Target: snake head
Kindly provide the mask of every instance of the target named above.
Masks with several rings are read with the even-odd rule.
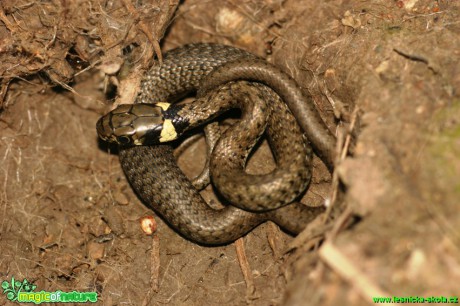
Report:
[[[122,104],[107,114],[101,117],[97,122],[96,127],[99,137],[103,140],[121,145],[151,145],[173,140],[177,138],[177,134],[175,135],[174,127],[170,128],[168,125],[168,120],[165,120],[165,112],[169,107],[169,103],[159,102],[160,103],[148,104],[141,103],[137,104]]]

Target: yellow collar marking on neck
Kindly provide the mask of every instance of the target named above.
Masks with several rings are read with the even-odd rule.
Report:
[[[171,119],[166,119],[163,124],[163,128],[161,132],[159,141],[162,142],[166,142],[171,141],[177,139],[177,133]]]
[[[161,107],[163,111],[165,111],[169,108],[171,104],[166,102],[159,102],[155,104]]]

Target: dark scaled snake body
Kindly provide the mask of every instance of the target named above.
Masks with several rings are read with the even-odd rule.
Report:
[[[100,119],[97,125],[99,135],[104,139],[121,143],[119,153],[122,167],[129,181],[142,200],[151,206],[174,228],[185,237],[202,244],[221,244],[230,242],[240,237],[262,222],[272,220],[288,231],[295,234],[324,209],[307,207],[298,203],[288,204],[305,189],[310,177],[309,165],[312,152],[301,138],[303,130],[316,152],[330,169],[333,165],[335,138],[329,131],[309,98],[288,75],[261,59],[243,50],[218,44],[193,44],[167,52],[161,65],[157,64],[144,77],[136,103],[173,102],[191,92],[198,91],[197,103],[183,105],[160,103],[161,111],[145,105],[123,105]],[[146,117],[154,116],[165,117],[172,126],[172,133],[183,132],[207,120],[208,115],[205,110],[212,112],[216,109],[223,111],[235,107],[242,109],[242,119],[263,129],[256,132],[241,124],[223,134],[211,157],[211,175],[221,194],[237,207],[230,205],[218,210],[210,208],[178,167],[173,156],[172,147],[167,144],[133,146],[138,139],[123,141],[128,138],[117,134],[130,133],[129,129],[141,127],[142,134],[149,133],[142,130],[155,125]],[[249,187],[251,178],[242,183],[243,179],[232,185],[230,176],[244,176],[244,165],[250,150],[262,133],[265,124],[268,124],[267,135],[278,166],[274,172],[255,181],[254,187]],[[280,112],[284,117],[270,116],[267,123],[261,119],[260,123],[250,114]],[[189,111],[199,106],[206,105],[201,112],[184,120]],[[276,179],[280,172],[291,178],[278,178],[278,183],[268,182],[265,178]],[[244,100],[260,100],[259,109]],[[234,157],[236,166],[229,162],[226,169],[223,161]],[[212,103],[227,101],[225,110]],[[161,137],[169,138],[162,121]],[[271,195],[270,189],[276,189],[275,193],[282,199]],[[251,139],[245,135],[256,133],[256,137]],[[113,131],[115,124],[121,124],[118,130]],[[256,81],[247,84],[238,80]],[[237,136],[234,142],[226,141]],[[261,193],[253,195],[259,188]],[[269,187],[261,187],[263,182]],[[302,129],[297,128],[296,120]],[[251,109],[246,112],[247,104]]]

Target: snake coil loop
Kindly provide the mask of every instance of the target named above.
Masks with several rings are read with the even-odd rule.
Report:
[[[143,201],[153,207],[170,225],[187,238],[203,244],[220,244],[230,242],[240,237],[262,222],[272,220],[291,232],[296,233],[324,209],[307,207],[299,203],[290,204],[307,186],[310,175],[311,149],[304,142],[300,125],[316,150],[327,164],[332,164],[335,139],[324,124],[309,98],[299,88],[294,80],[276,68],[247,52],[233,47],[214,44],[193,44],[167,52],[164,57],[163,64],[154,66],[144,78],[136,104],[128,106],[123,105],[101,118],[97,124],[98,133],[102,139],[120,144],[119,156],[124,171],[131,184]],[[216,210],[209,207],[177,166],[172,153],[172,147],[164,143],[174,139],[184,132],[214,117],[221,112],[234,107],[242,108],[242,121],[221,137],[214,150],[211,159],[211,175],[221,194],[233,204],[244,209],[231,206]],[[269,113],[267,135],[277,163],[277,169],[272,173],[258,177],[247,175],[243,169],[250,150],[262,132],[255,127],[265,125],[255,118],[264,113]],[[166,104],[160,101],[174,102],[180,96],[200,89],[199,98],[191,104]],[[232,82],[244,79],[263,83]],[[285,105],[278,95],[284,99]],[[145,146],[152,143],[157,145]]]

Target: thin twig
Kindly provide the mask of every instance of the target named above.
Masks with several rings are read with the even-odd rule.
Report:
[[[244,238],[241,238],[237,240],[236,239],[235,244],[237,256],[242,273],[246,283],[247,289],[247,298],[250,299],[254,299],[255,297],[255,289],[254,280],[246,255],[244,244]]]
[[[328,241],[320,248],[319,253],[321,259],[326,263],[338,274],[344,279],[351,284],[366,301],[373,301],[373,298],[378,297],[390,297],[390,294],[382,289],[363,273],[360,269],[335,247],[332,243]],[[392,305],[399,305],[401,304],[395,303]]]
[[[154,293],[157,293],[159,289],[160,269],[160,244],[158,235],[154,235],[152,240],[151,259],[151,271],[150,284],[150,288],[145,297],[142,303],[143,306],[149,305]]]

